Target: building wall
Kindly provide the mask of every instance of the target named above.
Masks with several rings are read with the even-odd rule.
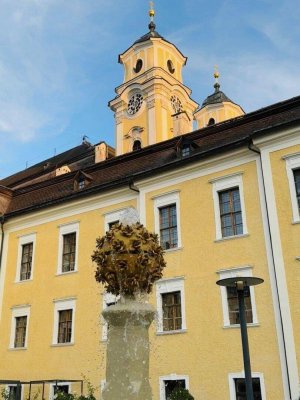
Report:
[[[185,291],[186,330],[178,333],[168,334],[157,334],[157,323],[150,328],[151,355],[150,364],[150,374],[154,400],[159,400],[159,377],[172,374],[188,376],[190,391],[197,398],[229,398],[229,374],[240,373],[243,369],[239,326],[224,327],[221,292],[216,282],[220,277],[220,271],[248,266],[253,275],[263,278],[266,282],[254,290],[258,323],[249,326],[249,337],[252,367],[253,372],[263,374],[267,399],[278,400],[284,399],[282,367],[272,293],[269,280],[270,263],[267,253],[266,227],[264,223],[262,198],[258,175],[258,155],[245,151],[194,164],[182,169],[135,183],[140,190],[139,195],[128,189],[51,208],[7,222],[9,233],[4,260],[4,285],[0,350],[0,379],[80,379],[83,373],[97,388],[105,377],[105,343],[102,339],[102,323],[99,316],[103,303],[103,288],[94,281],[94,269],[90,257],[95,246],[95,238],[105,232],[104,224],[107,213],[131,206],[139,209],[141,220],[151,232],[155,229],[155,201],[165,195],[175,193],[179,200],[181,248],[166,251],[167,266],[163,279],[182,277]],[[239,176],[242,180],[247,228],[247,234],[229,239],[216,240],[216,225],[213,194],[214,184],[219,178]],[[78,272],[57,276],[59,225],[78,221],[79,227],[78,260]],[[52,346],[54,300],[74,297],[76,301],[74,345]],[[36,242],[33,277],[32,281],[15,283],[18,243],[22,235],[35,232]],[[9,350],[12,306],[30,304],[28,348],[24,350]],[[156,306],[156,290],[148,300]],[[292,296],[297,296],[292,287]]]
[[[287,165],[289,157],[300,153],[300,145],[295,146],[290,146],[283,149],[270,151],[270,162],[272,170],[272,178],[274,186],[274,191],[276,202],[276,209],[278,221],[278,226],[280,233],[280,240],[286,283],[286,296],[285,300],[289,305],[291,324],[290,329],[295,341],[291,344],[296,356],[298,372],[300,369],[300,334],[299,330],[300,317],[299,288],[300,278],[299,261],[297,258],[300,254],[299,238],[300,230],[299,222],[293,220],[292,206],[292,200],[293,194],[291,194],[287,174]]]

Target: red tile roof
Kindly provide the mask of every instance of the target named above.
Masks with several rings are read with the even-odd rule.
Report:
[[[89,184],[81,190],[74,190],[74,180],[79,170],[56,177],[50,177],[46,180],[32,184],[29,177],[26,186],[21,187],[14,190],[10,204],[6,212],[7,217],[45,207],[61,202],[65,202],[73,199],[118,187],[122,187],[141,178],[177,168],[221,152],[227,152],[239,146],[247,146],[252,136],[261,134],[268,135],[271,127],[272,131],[285,125],[300,124],[300,96],[222,123],[189,133],[154,145],[148,146],[140,150],[109,159],[99,163],[80,168],[83,172],[89,176]],[[177,150],[179,141],[185,142],[192,141],[194,145],[192,153],[187,157],[181,157]],[[12,186],[14,182],[26,180],[26,170],[0,181],[0,185]],[[69,150],[72,155],[72,150],[76,152],[79,148]],[[69,163],[66,156],[64,163]],[[38,165],[44,165],[45,161]]]

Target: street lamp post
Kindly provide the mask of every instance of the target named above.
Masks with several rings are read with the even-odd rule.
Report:
[[[245,287],[249,287],[263,283],[263,279],[255,277],[236,277],[232,278],[228,278],[222,279],[216,282],[219,286],[232,287],[237,289],[239,309],[239,313],[241,334],[243,354],[244,368],[245,374],[246,392],[246,396],[247,400],[254,400],[252,381],[250,357],[248,340],[245,307],[244,297],[245,291]]]

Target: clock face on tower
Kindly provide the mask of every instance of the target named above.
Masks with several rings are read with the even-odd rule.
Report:
[[[131,97],[129,101],[127,110],[129,115],[133,115],[138,112],[141,107],[143,102],[143,98],[142,94],[138,93],[136,93]]]
[[[181,101],[180,100],[177,96],[173,95],[172,95],[170,99],[171,103],[171,105],[175,113],[177,113],[181,112],[183,108],[182,105]]]

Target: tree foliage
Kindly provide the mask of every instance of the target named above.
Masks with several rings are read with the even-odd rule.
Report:
[[[194,397],[191,395],[187,389],[180,387],[176,387],[172,392],[169,398],[171,400],[194,400]]]

